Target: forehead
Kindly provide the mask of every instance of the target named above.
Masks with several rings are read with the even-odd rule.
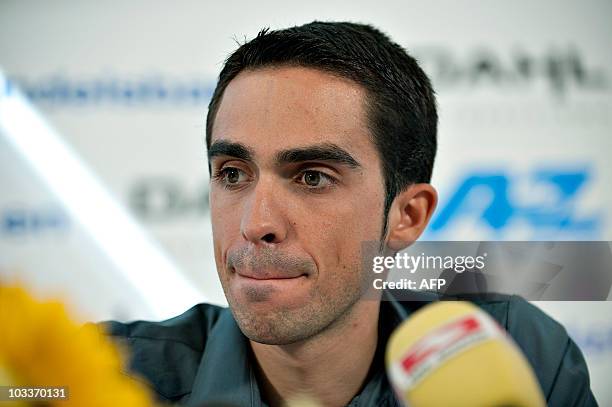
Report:
[[[257,156],[264,157],[280,150],[320,143],[333,143],[364,159],[375,152],[367,124],[364,89],[356,83],[315,69],[299,67],[275,67],[242,72],[230,82],[225,91],[214,122],[211,143],[219,139],[242,143],[252,148]]]

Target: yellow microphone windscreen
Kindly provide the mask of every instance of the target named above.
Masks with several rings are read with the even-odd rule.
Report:
[[[386,362],[389,378],[396,392],[407,405],[413,407],[429,406],[486,407],[540,407],[546,405],[540,386],[527,360],[511,338],[490,316],[471,303],[459,301],[441,301],[426,306],[401,324],[392,335],[387,346]]]

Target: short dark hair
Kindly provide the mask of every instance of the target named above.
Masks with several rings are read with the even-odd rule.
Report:
[[[370,25],[346,22],[323,22],[316,21],[304,25],[273,31],[264,28],[254,39],[243,44],[228,57],[221,72],[208,109],[206,128],[206,144],[210,147],[213,125],[224,91],[230,82],[242,71],[269,67],[296,66],[316,69],[351,80],[365,88],[368,126],[380,157],[385,186],[383,237],[386,233],[388,212],[395,197],[412,183],[430,183],[437,145],[437,116],[435,94],[428,78],[415,59],[383,33]]]

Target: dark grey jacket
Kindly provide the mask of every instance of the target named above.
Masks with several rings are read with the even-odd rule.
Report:
[[[150,322],[140,321],[128,323],[111,322],[103,323],[108,333],[116,339],[127,343],[131,355],[130,370],[148,381],[161,401],[196,406],[231,406],[264,407],[254,369],[250,347],[247,340],[238,327],[229,309],[207,304],[199,304],[179,316],[163,322]],[[580,350],[568,336],[564,328],[537,308],[517,296],[498,296],[484,300],[472,300],[502,325],[510,333],[533,367],[549,406],[597,406],[590,389],[588,370]],[[382,301],[379,328],[379,345],[364,388],[350,403],[350,407],[399,405],[387,379],[384,367],[384,351],[389,335],[401,321],[402,309],[409,316],[427,303],[427,301],[412,301],[408,302]]]

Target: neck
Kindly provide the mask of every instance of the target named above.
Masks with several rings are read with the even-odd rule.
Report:
[[[378,320],[380,303],[376,301],[359,301],[345,317],[315,336],[299,342],[286,345],[267,345],[250,341],[259,369],[259,378],[264,396],[271,406],[286,405],[287,401],[299,397],[306,397],[326,406],[345,406],[361,389],[364,383],[375,353],[378,337]]]

